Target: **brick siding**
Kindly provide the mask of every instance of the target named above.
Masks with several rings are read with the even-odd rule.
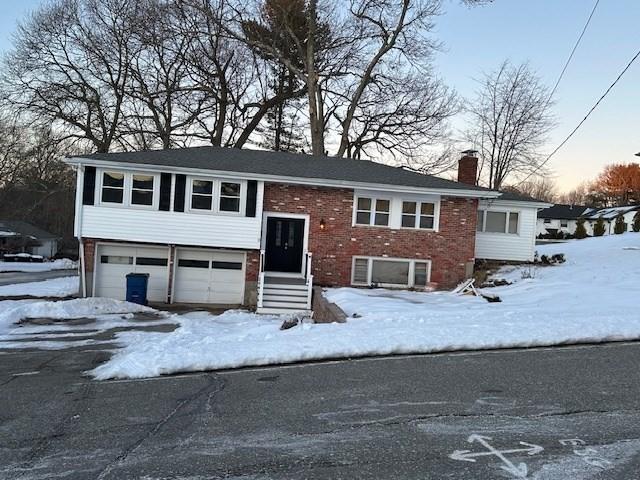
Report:
[[[353,190],[283,184],[265,184],[264,201],[264,211],[306,214],[310,215],[309,250],[313,255],[313,265],[314,283],[325,286],[346,286],[351,284],[352,256],[384,256],[431,260],[431,282],[442,289],[454,286],[466,277],[468,262],[474,262],[475,236],[478,200],[452,197],[442,197],[440,209],[439,232],[364,226],[352,227]],[[325,221],[325,229],[320,228],[321,219]]]

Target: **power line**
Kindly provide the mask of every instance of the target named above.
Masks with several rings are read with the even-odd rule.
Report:
[[[602,101],[609,93],[640,55],[640,49],[621,72],[614,81],[607,89],[592,107],[585,116],[564,140],[553,150],[549,156],[520,182],[517,184],[520,185],[523,183],[546,164],[572,137],[585,122]]]
[[[600,0],[596,0],[596,1],[586,22],[571,52],[556,82],[549,96],[549,101],[551,100],[559,85],[582,39],[584,35],[599,4]]]

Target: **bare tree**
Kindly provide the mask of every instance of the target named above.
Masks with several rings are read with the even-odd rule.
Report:
[[[24,131],[12,119],[5,117],[0,117],[0,189],[14,183],[23,161],[25,155],[24,148]]]
[[[471,127],[466,135],[480,153],[480,177],[484,178],[489,188],[500,189],[507,178],[522,174],[527,175],[539,171],[543,160],[540,151],[555,123],[551,113],[552,102],[548,89],[526,63],[516,66],[506,60],[498,69],[484,76],[480,83],[476,98],[468,107],[471,119]]]
[[[13,50],[7,55],[2,76],[2,90],[5,98],[14,110],[41,125],[53,125],[65,132],[68,137],[88,141],[99,152],[106,152],[119,141],[123,102],[125,97],[130,63],[135,54],[131,47],[131,26],[128,21],[137,7],[137,0],[60,0],[43,6],[18,28]]]
[[[513,187],[505,187],[504,190],[511,190],[538,200],[553,203],[557,200],[558,196],[557,185],[550,177],[538,177],[519,184]]]

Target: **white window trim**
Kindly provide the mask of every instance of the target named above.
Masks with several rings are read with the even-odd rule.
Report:
[[[522,211],[518,210],[494,209],[478,208],[478,212],[484,212],[483,219],[482,230],[476,230],[477,234],[489,235],[508,236],[513,237],[520,236],[522,219]],[[506,217],[505,232],[489,232],[485,231],[486,225],[486,212],[506,213]],[[509,233],[508,229],[511,212],[518,215],[517,233]]]
[[[203,176],[188,176],[185,195],[185,212],[196,214],[201,214],[208,215],[212,214],[224,216],[243,216],[246,209],[247,193],[247,183],[245,180],[209,177]],[[209,181],[213,183],[212,207],[211,210],[197,209],[192,209],[193,181],[195,180]],[[220,210],[220,201],[221,183],[235,183],[240,184],[240,206],[238,212],[226,211]]]
[[[123,171],[115,169],[104,168],[96,171],[97,178],[96,185],[96,205],[104,207],[119,208],[129,208],[145,210],[158,210],[159,206],[160,182],[160,174],[154,172],[132,171]],[[131,203],[132,197],[133,176],[135,175],[151,176],[154,178],[153,195],[152,205],[141,205]],[[124,175],[123,194],[123,203],[103,202],[102,197],[104,174],[108,172],[117,173]]]
[[[400,228],[407,230],[417,230],[422,231],[437,232],[439,227],[439,223],[440,201],[432,200],[425,200],[401,199],[400,206]],[[433,223],[433,228],[420,228],[420,220],[421,216],[432,216],[430,215],[422,215],[421,210],[422,204],[434,204]],[[414,227],[406,227],[402,225],[402,217],[405,215],[411,215],[403,213],[403,203],[416,203],[416,212],[414,215]]]
[[[409,262],[408,283],[407,285],[395,284],[376,284],[376,286],[387,288],[411,288],[415,287],[415,263],[427,263],[427,276],[426,283],[429,284],[431,280],[431,271],[432,263],[430,259],[389,257],[371,256],[352,256],[351,275],[351,285],[356,286],[372,286],[372,278],[373,260],[393,261],[402,262]],[[368,260],[367,271],[367,282],[365,283],[355,282],[354,278],[355,270],[355,263],[357,259],[364,259]]]
[[[393,209],[393,197],[374,195],[369,196],[365,194],[360,195],[355,195],[354,202],[352,220],[352,226],[363,227],[391,228]],[[357,215],[358,211],[366,211],[364,210],[358,210],[358,200],[361,198],[371,199],[371,206],[369,224],[365,224],[357,223]],[[378,213],[376,209],[378,200],[384,200],[389,202],[389,212],[380,212],[388,215],[388,221],[387,225],[375,225],[375,219],[376,213]]]

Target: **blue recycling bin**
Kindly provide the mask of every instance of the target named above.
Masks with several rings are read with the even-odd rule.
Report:
[[[126,301],[142,305],[147,305],[147,294],[149,274],[147,273],[130,273],[126,275]]]

